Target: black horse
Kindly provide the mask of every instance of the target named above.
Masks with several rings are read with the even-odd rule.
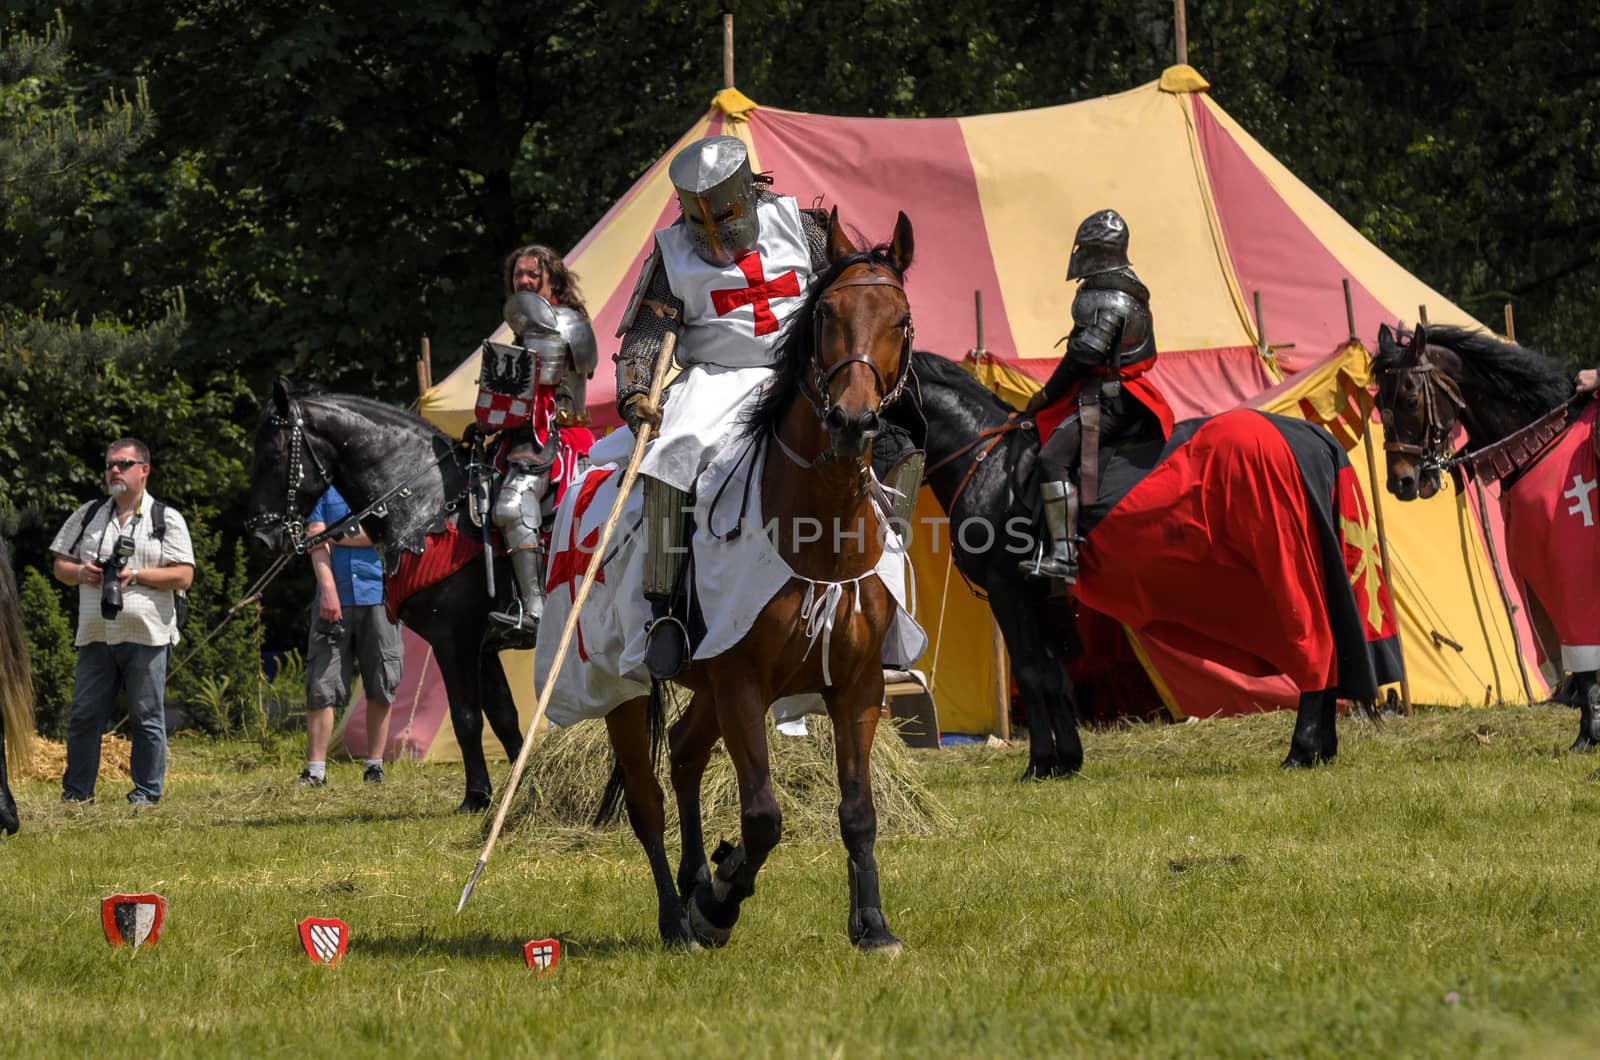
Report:
[[[426,562],[454,544],[475,547],[447,533],[450,519],[464,516],[467,479],[462,446],[418,417],[367,398],[292,389],[287,380],[279,380],[257,428],[249,524],[258,543],[277,553],[299,545],[306,517],[329,484],[337,488],[373,542],[384,552],[386,572],[393,573],[400,552],[420,553]],[[469,559],[446,576],[412,592],[399,607],[399,620],[430,643],[446,687],[452,724],[466,770],[466,795],[457,812],[479,812],[489,805],[492,789],[482,746],[484,717],[511,760],[517,757],[522,740],[516,707],[489,628],[488,614],[496,603],[487,592],[481,545]],[[502,556],[496,562],[496,587],[511,585],[510,566]]]
[[[1164,635],[1194,654],[1217,659],[1245,673],[1288,673],[1301,688],[1297,720],[1285,766],[1305,767],[1336,756],[1336,699],[1376,700],[1379,681],[1399,680],[1391,641],[1369,635],[1357,605],[1338,527],[1356,516],[1342,507],[1348,490],[1358,490],[1343,451],[1325,430],[1303,421],[1238,409],[1220,416],[1178,424],[1169,443],[1102,449],[1102,498],[1083,512],[1084,565],[1078,591],[1084,603],[1128,625]],[[1046,584],[1018,571],[1040,530],[1016,496],[1026,495],[1026,465],[1035,440],[1011,408],[956,364],[919,350],[914,359],[916,405],[926,422],[927,480],[948,516],[957,569],[988,593],[1028,715],[1031,748],[1026,778],[1069,775],[1080,769],[1083,753],[1076,726],[1076,700],[1061,657],[1066,633],[1050,623]],[[1184,496],[1211,502],[1203,511],[1148,510],[1153,491],[1133,492],[1160,465],[1169,481],[1181,461],[1197,486]],[[1119,534],[1138,529],[1141,543],[1173,541],[1143,555],[1119,555]],[[1197,599],[1192,572],[1208,564],[1220,572],[1205,583],[1226,588]],[[1210,555],[1180,550],[1178,538],[1197,529],[1211,547]],[[888,418],[909,428],[918,426],[911,402],[902,402]],[[1280,504],[1290,494],[1305,502]]]
[[[11,566],[9,550],[4,541],[0,541],[0,832],[15,834],[19,826],[18,812],[9,785],[8,766],[20,769],[30,756],[33,736],[33,691],[29,653],[23,627],[19,597]]]
[[[1560,441],[1585,416],[1569,376],[1543,354],[1479,331],[1449,326],[1419,327],[1410,335],[1380,328],[1373,370],[1379,386],[1378,406],[1385,422],[1389,492],[1402,501],[1430,498],[1439,490],[1444,469],[1500,482],[1512,571],[1528,592],[1530,611],[1540,627],[1552,627],[1571,675],[1559,696],[1581,707],[1579,733],[1572,750],[1589,752],[1600,745],[1600,687],[1595,668],[1595,630],[1584,628],[1581,603],[1575,612],[1564,605],[1573,584],[1585,595],[1593,593],[1583,565],[1595,542],[1578,537],[1580,555],[1571,555],[1574,539],[1553,536],[1553,515],[1593,523],[1592,500],[1571,477],[1580,467],[1572,464],[1572,450]],[[1458,427],[1466,434],[1466,448],[1458,455],[1454,442]]]

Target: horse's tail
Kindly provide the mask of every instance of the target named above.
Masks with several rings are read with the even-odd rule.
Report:
[[[29,653],[23,626],[18,590],[11,566],[9,548],[0,540],[0,725],[10,772],[15,776],[24,776],[31,762],[34,727],[33,701],[34,695]]]
[[[647,719],[649,735],[649,754],[652,771],[658,769],[665,733],[665,716],[666,682],[653,679],[647,705]],[[621,762],[616,761],[602,796],[593,824],[595,828],[605,827],[615,819],[622,803],[625,789],[625,775]]]

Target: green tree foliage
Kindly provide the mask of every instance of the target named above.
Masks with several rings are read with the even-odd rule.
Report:
[[[212,733],[239,733],[252,728],[256,715],[261,711],[265,680],[261,673],[262,637],[259,606],[248,603],[230,617],[228,613],[233,604],[244,597],[250,584],[242,542],[235,539],[229,547],[219,546],[220,534],[200,528],[193,534],[197,564],[195,582],[190,591],[190,616],[180,644],[175,648],[169,664],[168,702],[180,706],[196,725]]]
[[[63,739],[69,715],[76,662],[75,635],[75,610],[71,617],[63,605],[62,594],[55,583],[38,569],[25,569],[20,580],[19,594],[35,687],[35,716],[39,732],[55,739]],[[76,608],[76,592],[71,605]]]

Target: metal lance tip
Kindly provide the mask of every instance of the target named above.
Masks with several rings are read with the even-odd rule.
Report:
[[[480,877],[486,865],[486,859],[480,858],[463,890],[456,912],[461,913],[471,896],[476,883]]]

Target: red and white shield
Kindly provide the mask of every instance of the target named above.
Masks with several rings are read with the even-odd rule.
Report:
[[[159,940],[166,908],[166,900],[161,895],[147,894],[114,894],[102,900],[102,925],[108,941],[113,947],[154,947]]]
[[[330,965],[339,961],[345,954],[349,939],[349,928],[343,921],[333,918],[307,917],[299,923],[299,934],[304,948],[313,963]]]
[[[559,965],[561,953],[561,943],[555,937],[528,941],[524,947],[525,960],[529,968],[543,975],[552,971]]]
[[[493,430],[518,426],[528,421],[532,412],[532,401],[527,397],[488,392],[480,391],[475,408],[475,416],[479,424]]]

